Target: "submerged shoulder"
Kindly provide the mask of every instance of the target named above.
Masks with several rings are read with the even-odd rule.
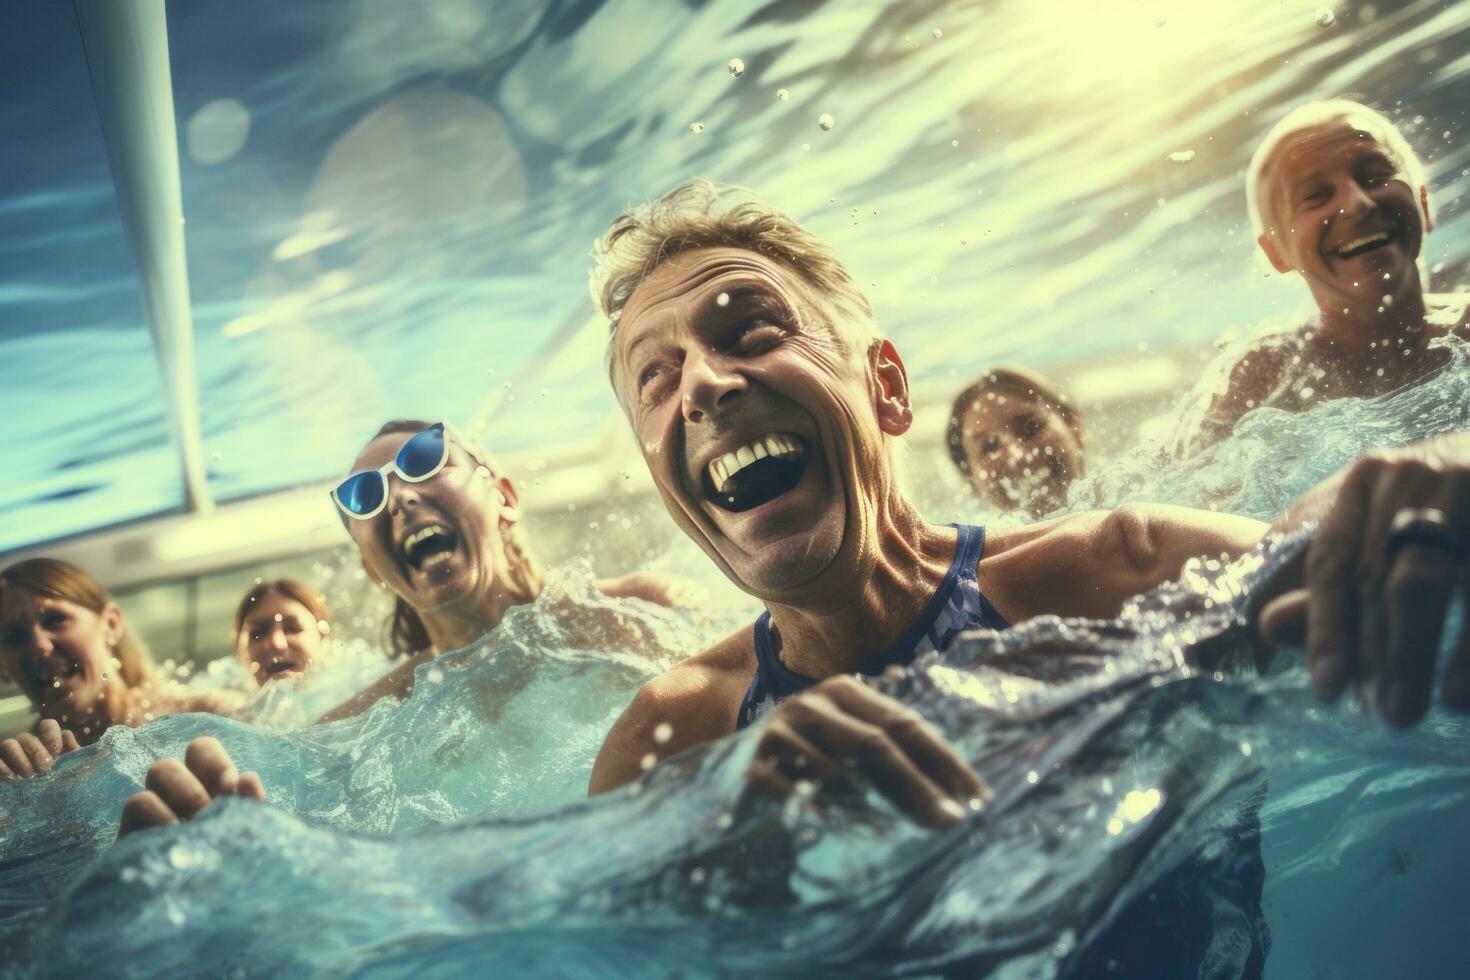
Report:
[[[421,664],[434,657],[432,651],[426,650],[411,657],[391,670],[368,687],[318,719],[318,723],[332,722],[360,714],[384,697],[405,698],[412,693],[414,685],[414,671]]]

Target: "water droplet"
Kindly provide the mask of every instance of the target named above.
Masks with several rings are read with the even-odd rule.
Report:
[[[104,671],[101,675],[101,679],[105,680],[109,679],[109,673]]]
[[[719,307],[727,307],[730,302],[730,298],[729,294],[725,292],[722,292],[716,296],[716,302]]]
[[[1196,153],[1192,149],[1188,150],[1177,151],[1170,154],[1169,159],[1173,162],[1179,164],[1185,164],[1193,161],[1196,157]]]
[[[940,39],[943,37],[943,33],[942,29],[935,27],[932,32],[932,36],[936,39]]]
[[[958,139],[953,139],[951,142],[951,146],[956,148],[960,145]]]
[[[1253,749],[1252,745],[1247,741],[1242,741],[1239,746],[1240,750],[1243,755],[1248,757],[1252,755]]]
[[[706,871],[701,867],[696,867],[691,870],[689,877],[692,884],[696,885],[700,885],[705,882],[707,875]]]
[[[835,125],[835,118],[829,113],[822,113],[818,119],[818,125],[824,131],[829,131],[833,129]]]
[[[671,724],[667,722],[662,722],[654,728],[653,737],[656,743],[662,745],[668,743],[672,737],[673,733],[673,728]]]
[[[283,622],[283,614],[278,613],[274,615],[273,620],[278,623]]]
[[[806,152],[809,152],[811,149],[811,145],[808,143],[801,144],[801,149]]]
[[[642,770],[645,771],[651,770],[657,763],[657,756],[654,752],[649,752],[642,757],[640,764]]]
[[[1315,389],[1309,386],[1299,389],[1298,395],[1303,400],[1309,400],[1315,395]]]
[[[691,133],[699,134],[703,132],[705,127],[703,121],[695,121],[688,126]]]
[[[785,88],[777,89],[776,96],[777,100],[781,102],[785,102],[789,101],[790,95],[789,90]]]
[[[728,73],[734,78],[739,78],[743,75],[745,68],[744,62],[739,58],[731,58],[727,65]]]
[[[1316,13],[1316,22],[1319,26],[1324,28],[1332,26],[1336,20],[1335,12],[1329,7],[1320,7]]]
[[[223,457],[221,452],[218,450],[214,450],[211,454],[213,461],[217,462],[221,461]]]
[[[445,676],[443,671],[436,667],[427,671],[425,675],[425,680],[432,684],[441,684],[444,680]]]
[[[1381,298],[1381,302],[1385,307],[1389,306],[1393,304],[1393,299],[1392,295],[1385,294]]]
[[[62,686],[61,681],[58,679],[53,681],[53,688],[58,689]]]
[[[729,813],[721,813],[716,820],[716,824],[719,829],[724,830],[729,829],[733,824],[733,816]]]
[[[1026,779],[1029,784],[1035,785],[1039,779],[1039,775],[1035,770],[1031,770],[1026,774]]]

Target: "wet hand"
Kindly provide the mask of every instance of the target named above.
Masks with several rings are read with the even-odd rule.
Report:
[[[79,743],[71,731],[62,729],[57,722],[51,719],[43,719],[39,724],[35,733],[25,733],[0,742],[0,779],[14,780],[43,775],[49,771],[56,758],[68,752],[79,749]]]
[[[194,740],[187,746],[184,763],[171,759],[159,760],[150,767],[145,780],[146,790],[130,797],[124,806],[119,827],[119,837],[137,831],[190,819],[202,810],[215,798],[222,795],[234,795],[265,801],[265,793],[258,775],[252,772],[239,773],[223,747],[215,738],[205,736]]]
[[[1322,696],[1335,699],[1350,683],[1357,683],[1392,725],[1403,726],[1417,722],[1426,713],[1448,605],[1455,595],[1470,598],[1470,577],[1466,559],[1470,544],[1470,434],[1438,438],[1403,450],[1365,456],[1349,469],[1295,576],[1302,586],[1276,598],[1263,608],[1259,624],[1269,642],[1304,644],[1312,681]],[[1470,625],[1467,621],[1455,643],[1444,678],[1444,701],[1455,710],[1470,711]]]
[[[808,691],[782,702],[771,712],[756,747],[755,757],[745,775],[749,787],[783,800],[797,791],[798,783],[809,783],[820,791],[851,789],[853,776],[861,776],[898,809],[923,826],[939,829],[955,824],[990,799],[990,788],[916,711],[847,675],[832,677]]]

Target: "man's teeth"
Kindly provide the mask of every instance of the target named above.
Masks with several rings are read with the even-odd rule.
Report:
[[[799,443],[792,437],[782,434],[769,434],[714,459],[708,465],[709,476],[717,491],[725,492],[730,479],[746,467],[758,460],[770,456],[780,457],[799,454],[801,450]]]
[[[1375,233],[1346,243],[1336,249],[1338,256],[1345,256],[1357,250],[1371,245],[1384,243],[1390,239],[1386,233]]]

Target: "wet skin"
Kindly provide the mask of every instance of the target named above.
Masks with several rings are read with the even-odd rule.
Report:
[[[996,507],[1007,509],[1019,507],[1038,517],[1064,506],[1068,486],[1083,473],[1083,445],[1061,413],[1035,396],[1002,388],[979,396],[966,411],[961,432],[961,445],[970,466],[970,480],[976,492]]]
[[[448,434],[449,456],[443,468],[429,480],[411,484],[390,473],[387,506],[374,519],[346,521],[366,572],[377,583],[408,603],[423,616],[438,649],[454,649],[479,637],[512,603],[502,531],[519,520],[518,496],[508,477],[495,477]],[[413,433],[393,433],[374,439],[360,453],[351,471],[375,468],[389,462]],[[404,547],[413,534],[436,526],[447,532],[437,540],[446,547],[414,557]]]
[[[883,427],[907,426],[894,418],[873,417],[874,386],[866,365],[870,352],[848,350],[827,327],[805,312],[811,305],[798,278],[772,259],[740,249],[710,248],[685,253],[659,267],[634,293],[623,313],[615,340],[612,370],[614,388],[640,442],[647,465],[672,516],[736,584],[759,598],[778,600],[815,582],[845,548],[862,551],[864,535],[851,533],[872,523],[864,515],[881,506],[886,468],[870,465],[881,458]],[[800,482],[771,501],[736,514],[722,506],[708,470],[710,461],[770,433],[794,437],[807,451]]]
[[[1284,140],[1264,170],[1261,194],[1268,230],[1258,241],[1278,271],[1300,271],[1324,316],[1346,316],[1361,319],[1377,313],[1385,295],[1392,297],[1389,306],[1422,316],[1422,289],[1416,264],[1427,231],[1432,230],[1426,187],[1411,187],[1401,164],[1378,140],[1343,119],[1307,129]],[[1355,243],[1362,243],[1359,249],[1347,249]]]
[[[65,728],[104,727],[110,717],[107,707],[109,697],[120,711],[126,703],[126,690],[113,663],[112,648],[121,637],[122,615],[117,605],[110,603],[99,613],[65,600],[42,596],[14,585],[0,592],[0,672],[17,684],[41,717],[57,720]]]
[[[303,676],[327,650],[328,625],[319,622],[303,604],[278,592],[268,591],[258,599],[244,621],[236,639],[237,658],[260,686],[273,680]]]

